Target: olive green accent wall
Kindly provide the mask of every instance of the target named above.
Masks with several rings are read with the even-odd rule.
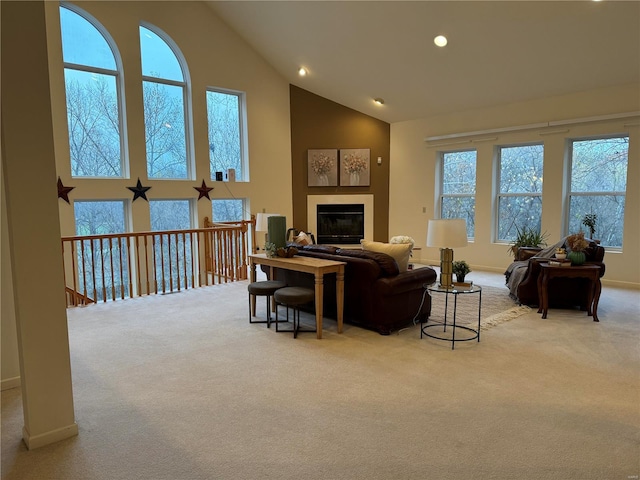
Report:
[[[304,230],[307,223],[307,195],[329,195],[374,194],[374,241],[388,241],[389,209],[390,135],[390,124],[361,113],[290,84],[291,139],[292,171],[293,224],[289,226]],[[370,148],[371,170],[370,186],[354,187],[307,187],[308,149],[345,149],[347,148]],[[377,157],[382,157],[382,165],[377,164]]]

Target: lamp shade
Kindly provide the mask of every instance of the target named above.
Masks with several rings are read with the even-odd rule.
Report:
[[[268,218],[271,216],[277,216],[280,214],[264,213],[257,213],[256,218],[256,231],[263,232],[267,232],[268,230]]]
[[[433,219],[428,222],[427,240],[426,244],[430,247],[453,248],[467,246],[467,240],[466,223],[464,219]]]

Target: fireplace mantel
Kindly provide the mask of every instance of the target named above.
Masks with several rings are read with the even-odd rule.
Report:
[[[329,204],[364,204],[364,239],[373,240],[374,224],[374,196],[371,194],[357,195],[307,195],[307,231],[314,233],[317,232],[317,206]]]

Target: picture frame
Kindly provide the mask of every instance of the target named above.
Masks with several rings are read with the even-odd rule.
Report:
[[[370,186],[370,149],[341,149],[339,153],[340,155],[340,186]]]
[[[338,186],[338,149],[308,149],[308,187]]]

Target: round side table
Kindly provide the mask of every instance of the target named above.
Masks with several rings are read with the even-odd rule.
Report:
[[[438,285],[430,285],[426,284],[422,287],[427,289],[430,295],[435,294],[445,294],[445,303],[444,318],[443,322],[430,322],[429,318],[425,321],[421,319],[421,338],[425,336],[441,340],[450,341],[454,350],[456,342],[476,340],[480,342],[480,328],[482,287],[478,285],[464,286],[458,286],[454,285],[450,288],[442,287]],[[457,325],[457,304],[459,295],[467,295],[469,294],[478,294],[478,306],[477,329],[466,325]],[[449,296],[452,295],[454,300],[453,304],[452,321],[449,321],[448,316]],[[472,333],[472,336],[456,337],[456,329],[464,330]],[[438,334],[432,333],[434,327],[441,327],[443,334]],[[447,332],[447,328],[450,328],[450,337],[442,335]]]

